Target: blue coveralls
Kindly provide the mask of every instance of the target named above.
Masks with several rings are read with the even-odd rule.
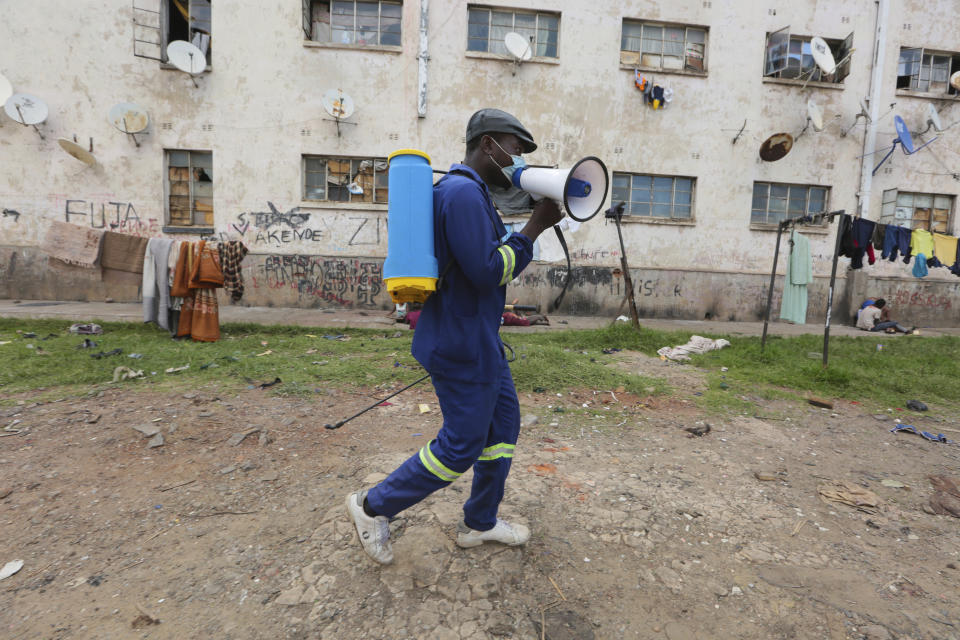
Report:
[[[412,353],[431,376],[443,416],[444,423],[437,436],[368,493],[369,504],[378,514],[390,517],[415,504],[439,488],[446,487],[473,466],[474,476],[471,495],[464,507],[464,521],[472,530],[493,529],[518,436],[520,425],[519,403],[499,335],[507,283],[523,271],[532,258],[532,241],[521,233],[508,234],[492,203],[486,185],[475,171],[466,165],[453,164],[449,173],[434,186],[435,253],[442,271],[451,259],[455,261],[444,277],[441,289],[426,301],[415,330]]]

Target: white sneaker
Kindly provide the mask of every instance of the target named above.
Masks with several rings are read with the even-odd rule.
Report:
[[[393,554],[389,536],[389,519],[384,516],[369,517],[363,510],[363,503],[368,491],[364,490],[351,493],[346,497],[346,508],[354,524],[364,551],[373,559],[380,564],[389,564],[393,562]]]
[[[525,544],[531,535],[528,527],[520,524],[514,524],[498,519],[496,524],[492,529],[485,531],[479,531],[471,529],[462,520],[458,525],[457,545],[463,548],[477,547],[487,541],[494,541],[510,546],[517,546]]]

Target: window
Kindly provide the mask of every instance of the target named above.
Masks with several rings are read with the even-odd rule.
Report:
[[[374,0],[370,1],[340,0],[302,0],[303,14],[303,26],[306,39],[320,42],[367,46],[374,45],[401,46],[401,25],[402,3],[396,1]]]
[[[633,216],[681,220],[692,220],[692,211],[695,179],[687,177],[658,176],[642,174],[619,173],[613,172],[612,202],[626,202],[625,213]]]
[[[776,78],[791,79],[839,84],[849,75],[853,33],[849,34],[844,40],[824,39],[837,65],[834,74],[825,74],[814,62],[811,45],[811,37],[791,35],[789,26],[776,32],[768,34],[764,70],[764,76]]]
[[[558,51],[559,14],[517,12],[508,10],[474,7],[469,7],[468,12],[468,51],[477,51],[508,55],[504,42],[505,35],[510,32],[515,32],[531,41],[534,56],[557,58]]]
[[[622,64],[633,66],[666,70],[676,70],[705,71],[705,52],[707,29],[680,25],[679,26],[624,20],[622,26],[620,59]]]
[[[213,186],[212,153],[207,151],[166,150],[167,164],[168,224],[174,226],[213,226]]]
[[[901,192],[896,189],[883,191],[881,215],[879,222],[886,224],[892,224],[912,229],[923,229],[933,232],[948,233],[950,215],[953,208],[954,196],[946,195]]]
[[[933,52],[920,48],[901,48],[898,64],[897,79],[897,88],[921,92],[937,93],[958,94],[958,91],[949,84],[949,79],[952,74],[960,70],[960,53]]]
[[[166,22],[165,45],[176,40],[189,41],[200,49],[207,58],[208,64],[210,59],[211,13],[211,0],[167,0],[165,7]]]
[[[777,224],[786,219],[808,215],[812,215],[826,211],[828,188],[824,187],[775,183],[755,182],[753,192],[751,223],[756,224]]]
[[[387,204],[388,173],[388,164],[386,158],[338,158],[314,156],[303,156],[304,200]]]

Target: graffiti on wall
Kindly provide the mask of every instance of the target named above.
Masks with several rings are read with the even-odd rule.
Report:
[[[951,309],[951,301],[947,296],[931,294],[927,294],[919,291],[911,291],[907,289],[897,289],[891,297],[893,304],[900,307],[915,306],[923,307],[931,309],[938,309],[946,311]]]
[[[333,259],[307,255],[266,255],[262,264],[255,266],[251,284],[254,288],[281,289],[294,289],[300,297],[310,297],[348,307],[374,307],[383,288],[382,277],[382,262],[357,259]]]
[[[2,217],[5,218],[12,217],[14,222],[19,222],[19,218],[21,214],[17,210],[6,208],[2,208]]]
[[[140,218],[132,202],[118,201],[100,201],[80,199],[64,199],[64,214],[66,222],[77,222],[78,217],[85,218],[91,227],[97,229],[108,229],[129,234],[143,236],[158,236],[161,232],[161,226],[156,218],[150,218],[145,221]]]
[[[235,234],[250,245],[258,246],[279,247],[295,243],[307,242],[333,244],[333,248],[328,246],[324,250],[347,251],[351,247],[380,245],[384,241],[386,230],[386,219],[382,216],[358,215],[348,216],[338,213],[320,216],[313,213],[303,212],[300,207],[294,207],[286,211],[280,211],[273,202],[267,201],[268,210],[242,212],[215,236],[225,241]]]

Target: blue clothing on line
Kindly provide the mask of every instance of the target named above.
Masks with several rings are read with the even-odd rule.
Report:
[[[867,247],[870,243],[874,231],[875,223],[872,221],[859,218],[855,218],[852,222],[851,233],[855,244],[851,258],[851,269],[859,269],[863,267],[863,256],[867,251]]]
[[[899,254],[903,256],[903,262],[909,264],[911,253],[910,245],[911,233],[910,229],[898,226],[888,225],[885,233],[883,249],[881,255],[882,258],[887,258],[891,261],[895,261]]]
[[[922,253],[916,255],[916,259],[912,271],[913,275],[918,278],[922,278],[927,276],[929,272],[926,256]]]

